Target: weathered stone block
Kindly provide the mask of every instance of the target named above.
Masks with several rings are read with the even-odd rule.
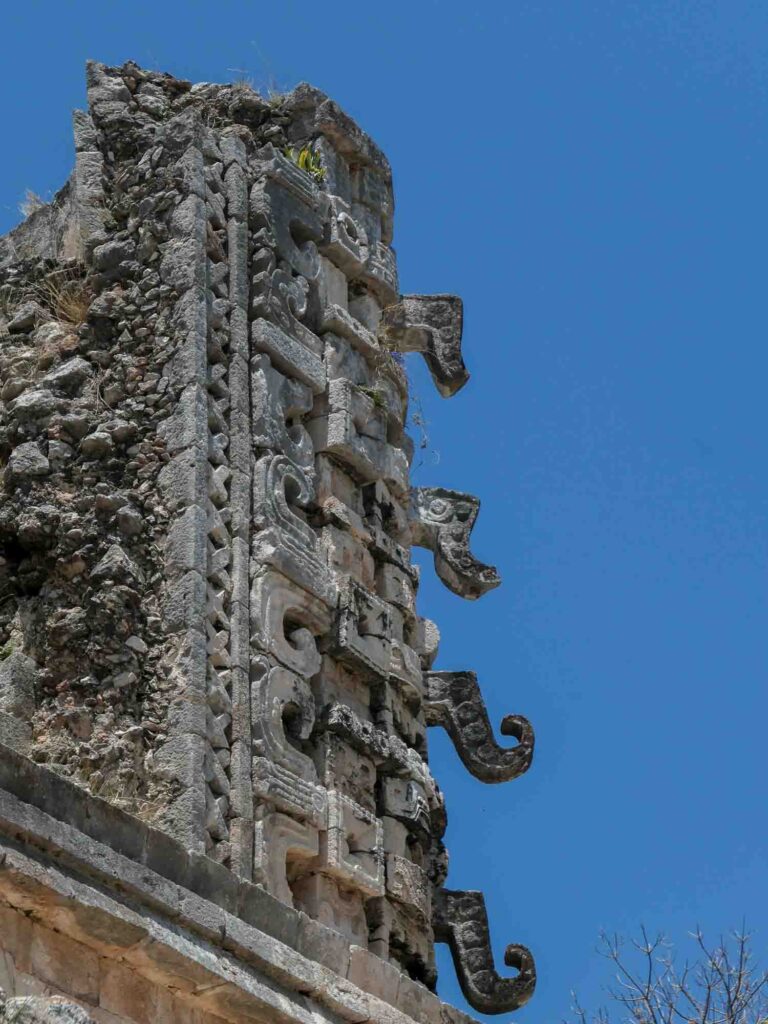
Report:
[[[35,924],[32,930],[30,949],[30,971],[42,980],[60,990],[69,992],[77,998],[96,1004],[99,996],[99,958],[94,952],[64,936]]]

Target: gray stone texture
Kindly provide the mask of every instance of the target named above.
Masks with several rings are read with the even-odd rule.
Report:
[[[404,353],[421,353],[441,394],[449,398],[468,380],[461,351],[462,305],[456,296],[400,296],[392,241],[394,204],[389,163],[375,144],[329,98],[306,84],[268,102],[244,85],[192,85],[129,63],[118,69],[91,62],[87,70],[89,112],[75,114],[76,167],[63,191],[0,242],[0,379],[0,453],[4,466],[0,530],[0,912],[54,916],[35,974],[52,990],[9,994],[4,1019],[39,1021],[105,1021],[182,1018],[182,1002],[200,1019],[446,1023],[462,1017],[436,999],[434,941],[449,943],[467,999],[484,1013],[514,1010],[532,993],[536,971],[525,947],[509,946],[507,962],[519,975],[506,980],[495,974],[482,896],[446,890],[445,804],[428,766],[428,726],[445,727],[468,769],[485,782],[508,781],[530,766],[534,732],[525,718],[507,715],[500,731],[519,740],[509,750],[496,743],[474,674],[433,672],[440,633],[415,609],[419,575],[410,558],[413,544],[433,550],[436,572],[452,591],[473,600],[501,582],[469,549],[479,500],[445,488],[411,488]],[[70,985],[54,968],[67,941],[88,946]],[[309,148],[321,170],[301,166]]]

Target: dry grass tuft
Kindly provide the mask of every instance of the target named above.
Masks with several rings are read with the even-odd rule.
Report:
[[[24,198],[19,204],[19,210],[24,218],[28,218],[32,214],[47,204],[43,198],[31,190],[27,188]]]
[[[93,298],[93,294],[78,268],[64,268],[53,272],[35,286],[36,297],[51,313],[54,318],[64,324],[78,326],[84,322]]]
[[[0,286],[0,319],[10,320],[19,303],[17,291],[13,286],[7,284]]]

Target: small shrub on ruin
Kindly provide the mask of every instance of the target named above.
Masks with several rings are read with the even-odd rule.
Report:
[[[326,175],[326,169],[322,166],[322,162],[319,154],[311,147],[306,146],[298,150],[292,147],[286,147],[283,154],[297,166],[308,173],[319,183],[324,182]]]

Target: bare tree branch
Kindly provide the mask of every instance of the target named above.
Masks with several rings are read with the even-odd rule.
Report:
[[[681,967],[677,966],[674,951],[661,933],[652,940],[644,926],[640,928],[640,939],[632,939],[629,944],[619,935],[601,934],[599,951],[615,968],[613,983],[606,988],[609,998],[619,1009],[615,1021],[607,1008],[601,1007],[591,1014],[586,1011],[574,993],[572,1011],[575,1024],[768,1024],[768,971],[756,969],[753,959],[750,934],[742,922],[742,927],[710,948],[699,927],[691,934],[698,954],[693,962],[685,961]]]

